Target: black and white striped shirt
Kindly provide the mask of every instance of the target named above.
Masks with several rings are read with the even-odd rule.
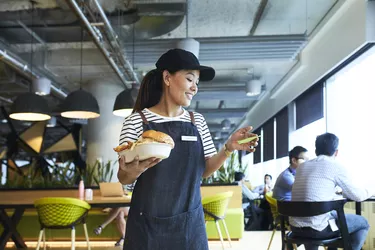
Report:
[[[119,142],[119,146],[123,144],[127,141],[135,141],[142,135],[143,131],[143,124],[142,119],[139,113],[134,113],[126,118],[124,120]],[[205,158],[210,157],[217,153],[213,143],[212,138],[203,115],[196,112],[192,112],[194,113],[195,122],[203,144]],[[183,114],[179,116],[175,117],[167,117],[161,116],[153,112],[146,108],[142,111],[146,118],[149,122],[160,123],[165,122],[176,121],[191,122],[190,116],[188,111],[184,110]]]

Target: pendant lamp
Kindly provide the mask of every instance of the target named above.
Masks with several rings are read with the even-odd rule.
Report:
[[[65,99],[62,105],[62,110],[61,116],[66,118],[81,119],[89,119],[96,118],[100,116],[100,111],[98,103],[94,96],[90,93],[82,89],[82,67],[83,59],[82,61],[83,55],[83,30],[81,26],[81,55],[80,62],[81,60],[80,71],[80,89],[76,91],[70,93]]]
[[[189,15],[189,11],[188,13],[189,7],[189,2],[190,1],[186,0],[185,7],[186,5],[186,12],[185,23],[186,27],[185,32],[186,32],[186,36],[184,39],[177,41],[176,46],[176,48],[182,49],[188,51],[192,53],[198,58],[199,58],[200,43],[196,40],[192,38],[190,38],[188,33]]]
[[[9,117],[16,120],[29,121],[40,121],[47,120],[51,118],[49,109],[47,101],[42,97],[33,93],[28,92],[20,95],[16,98],[11,107],[10,113]],[[31,32],[31,53],[30,64],[31,78],[33,71],[33,35]],[[34,9],[32,3],[32,17],[31,24],[33,25],[33,16]]]
[[[260,94],[261,92],[262,85],[262,81],[261,81],[257,79],[253,79],[246,83],[246,95],[249,96],[256,96]]]
[[[117,96],[114,105],[113,110],[113,114],[117,116],[124,117],[125,117],[129,116],[132,112],[134,104],[134,102],[130,90],[125,90],[118,94]]]
[[[50,112],[47,101],[44,98],[33,93],[25,93],[20,95],[19,95],[13,103],[11,107],[10,118],[17,120],[28,121],[41,121],[51,119]]]
[[[62,106],[62,111],[61,116],[68,118],[81,119],[89,119],[96,118],[100,116],[100,112],[98,103],[94,96],[90,93],[84,90],[80,89],[71,93],[66,97]]]

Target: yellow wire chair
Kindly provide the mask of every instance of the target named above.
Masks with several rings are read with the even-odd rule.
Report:
[[[37,245],[36,250],[39,250],[40,243],[43,236],[44,250],[46,249],[45,236],[45,229],[62,229],[71,228],[71,249],[74,250],[75,248],[75,226],[79,224],[83,224],[84,231],[86,239],[88,249],[90,250],[89,238],[86,224],[85,220],[89,210],[91,207],[87,202],[79,199],[62,197],[48,197],[39,199],[34,202],[34,206],[36,207],[41,227],[40,231]]]
[[[207,197],[202,198],[203,211],[204,210],[205,221],[215,221],[216,226],[221,242],[223,250],[224,248],[224,244],[223,239],[218,221],[222,221],[228,240],[230,247],[232,247],[231,242],[230,236],[225,222],[225,215],[229,202],[230,198],[234,195],[232,191],[228,191],[228,192],[219,193],[215,195]]]
[[[271,238],[269,242],[267,250],[269,250],[271,246],[275,232],[276,232],[277,227],[280,227],[280,220],[277,205],[277,201],[274,197],[273,199],[273,192],[267,192],[265,196],[266,199],[270,206],[271,211],[273,218],[273,230]],[[297,247],[294,243],[293,245],[293,249],[297,250]]]

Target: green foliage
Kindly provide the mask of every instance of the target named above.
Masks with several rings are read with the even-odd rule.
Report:
[[[72,187],[76,186],[79,179],[83,179],[86,186],[95,186],[99,185],[99,182],[109,182],[113,176],[113,168],[117,161],[113,163],[110,161],[103,163],[96,161],[93,165],[87,164],[85,171],[80,171],[70,162],[68,162],[50,167],[50,173],[45,176],[42,175],[41,171],[36,162],[31,163],[29,166],[18,169],[9,168],[9,171],[12,171],[11,179],[8,178],[5,184],[0,186],[0,188],[23,188],[27,189],[34,188],[41,188]]]
[[[98,186],[100,182],[110,182],[113,176],[113,168],[116,163],[117,165],[117,160],[113,163],[110,161],[103,163],[97,160],[94,164],[87,164],[85,173],[82,177],[86,186]]]
[[[233,183],[235,180],[235,172],[246,172],[247,166],[248,165],[243,166],[239,161],[238,156],[238,151],[235,151],[226,161],[223,165],[218,171],[218,178],[220,183]]]

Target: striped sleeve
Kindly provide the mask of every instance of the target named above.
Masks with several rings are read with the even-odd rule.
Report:
[[[121,145],[128,141],[134,142],[135,141],[141,136],[143,132],[142,121],[139,114],[133,114],[124,119],[122,129],[120,134],[119,145]]]
[[[216,154],[217,152],[215,147],[209,130],[206,122],[204,118],[201,114],[194,112],[194,116],[196,121],[196,124],[202,140],[204,151],[205,158],[208,158]]]

